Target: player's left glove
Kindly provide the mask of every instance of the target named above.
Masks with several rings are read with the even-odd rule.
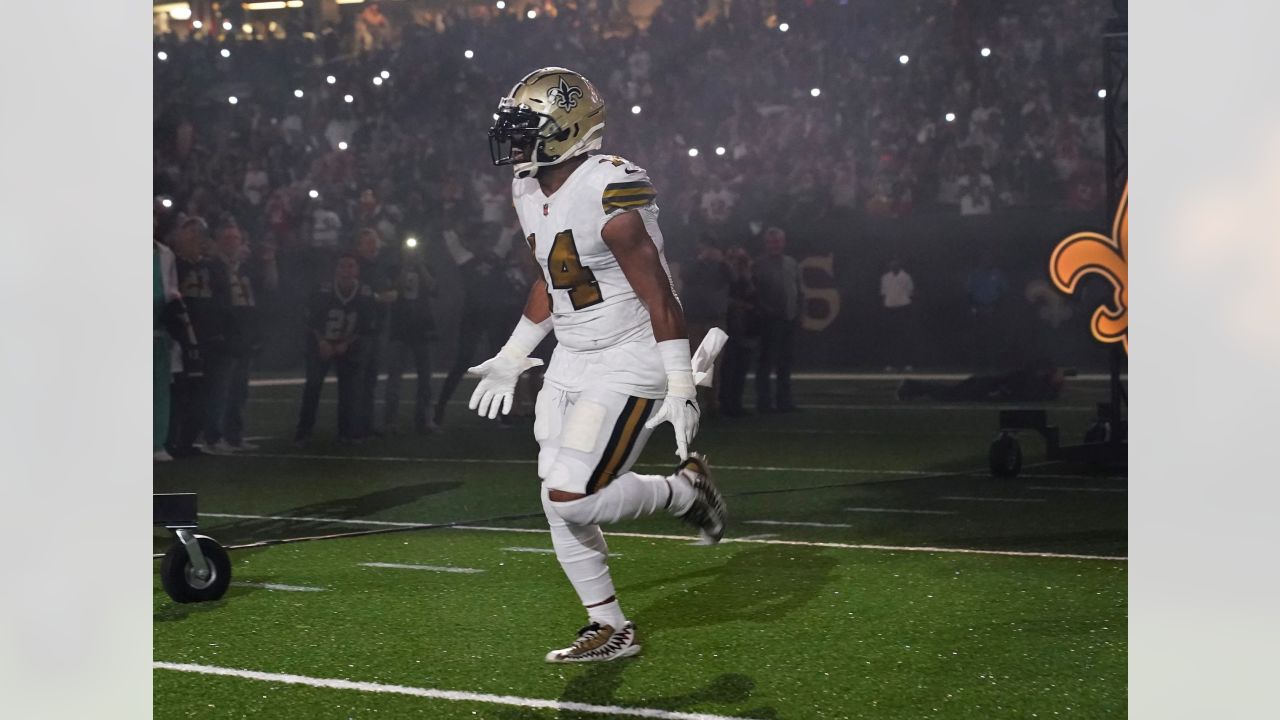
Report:
[[[644,426],[650,430],[667,421],[672,424],[677,447],[676,454],[683,461],[689,457],[689,446],[698,432],[700,419],[700,410],[696,398],[696,388],[693,381],[690,352],[687,339],[677,339],[658,343],[668,378],[667,394],[660,409]]]

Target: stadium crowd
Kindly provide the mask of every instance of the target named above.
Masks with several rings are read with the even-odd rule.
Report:
[[[320,379],[332,366],[339,375],[342,438],[355,441],[394,423],[399,382],[389,383],[383,417],[375,422],[372,397],[377,373],[411,366],[430,377],[429,343],[438,333],[429,302],[442,269],[422,260],[433,248],[466,276],[457,355],[434,407],[429,385],[415,396],[414,427],[432,432],[481,337],[500,343],[532,273],[509,197],[509,169],[490,166],[485,133],[497,101],[520,76],[537,67],[562,64],[592,77],[610,106],[605,148],[647,167],[657,184],[669,255],[702,279],[719,277],[704,321],[724,320],[757,337],[763,325],[752,261],[769,260],[769,229],[780,228],[800,243],[865,217],[998,214],[1010,208],[1103,207],[1102,67],[1095,34],[1110,10],[1102,0],[1069,0],[1052,4],[920,0],[886,3],[663,0],[651,17],[634,18],[621,2],[464,4],[394,13],[371,2],[344,13],[341,22],[304,24],[303,15],[286,13],[280,23],[192,23],[156,35],[154,181],[157,240],[173,250],[190,333],[201,344],[208,392],[198,413],[176,409],[174,426],[163,445],[187,454],[196,434],[215,452],[244,447],[241,414],[255,342],[254,294],[272,293],[285,305],[305,307],[307,384],[297,434],[309,436]],[[783,389],[790,355],[761,351],[762,360],[778,368],[778,395],[758,386],[761,409],[789,408]],[[725,362],[745,375],[752,349],[730,347]],[[740,380],[734,397],[720,397],[725,413],[742,412]],[[217,298],[214,312],[191,301]],[[158,308],[174,300],[162,291]]]

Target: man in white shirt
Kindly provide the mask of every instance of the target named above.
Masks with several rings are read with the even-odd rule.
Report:
[[[889,270],[882,275],[880,281],[880,292],[885,312],[885,345],[888,363],[885,368],[886,372],[894,371],[894,363],[901,362],[908,372],[913,368],[907,362],[905,350],[911,330],[911,308],[914,291],[914,284],[912,278],[903,268],[897,259],[892,259],[889,265]]]

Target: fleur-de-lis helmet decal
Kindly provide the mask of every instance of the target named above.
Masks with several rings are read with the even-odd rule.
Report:
[[[1091,274],[1100,275],[1111,283],[1113,290],[1112,305],[1102,304],[1096,309],[1091,320],[1092,333],[1097,340],[1106,343],[1121,342],[1128,353],[1128,284],[1127,272],[1128,240],[1127,235],[1128,187],[1126,186],[1116,211],[1111,238],[1092,232],[1075,233],[1062,240],[1055,249],[1050,260],[1050,276],[1059,290],[1072,295],[1083,278]]]
[[[577,106],[579,98],[583,95],[582,89],[576,86],[570,86],[562,76],[559,80],[559,84],[548,89],[547,94],[548,99],[555,104],[560,107],[567,110],[572,110]]]

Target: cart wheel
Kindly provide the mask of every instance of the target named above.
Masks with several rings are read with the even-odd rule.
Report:
[[[190,561],[186,547],[180,542],[175,542],[164,555],[160,567],[160,575],[163,588],[173,600],[180,603],[201,602],[216,600],[224,595],[231,580],[231,561],[225,549],[211,537],[197,535],[195,537],[211,571],[209,577],[204,579],[197,577]]]
[[[1012,478],[1017,476],[1022,466],[1022,451],[1018,440],[1009,433],[1002,433],[991,445],[989,451],[989,464],[992,475],[1001,478]]]
[[[1083,443],[1088,444],[1105,443],[1110,439],[1111,433],[1111,427],[1109,421],[1104,420],[1100,420],[1093,423],[1084,434]]]

